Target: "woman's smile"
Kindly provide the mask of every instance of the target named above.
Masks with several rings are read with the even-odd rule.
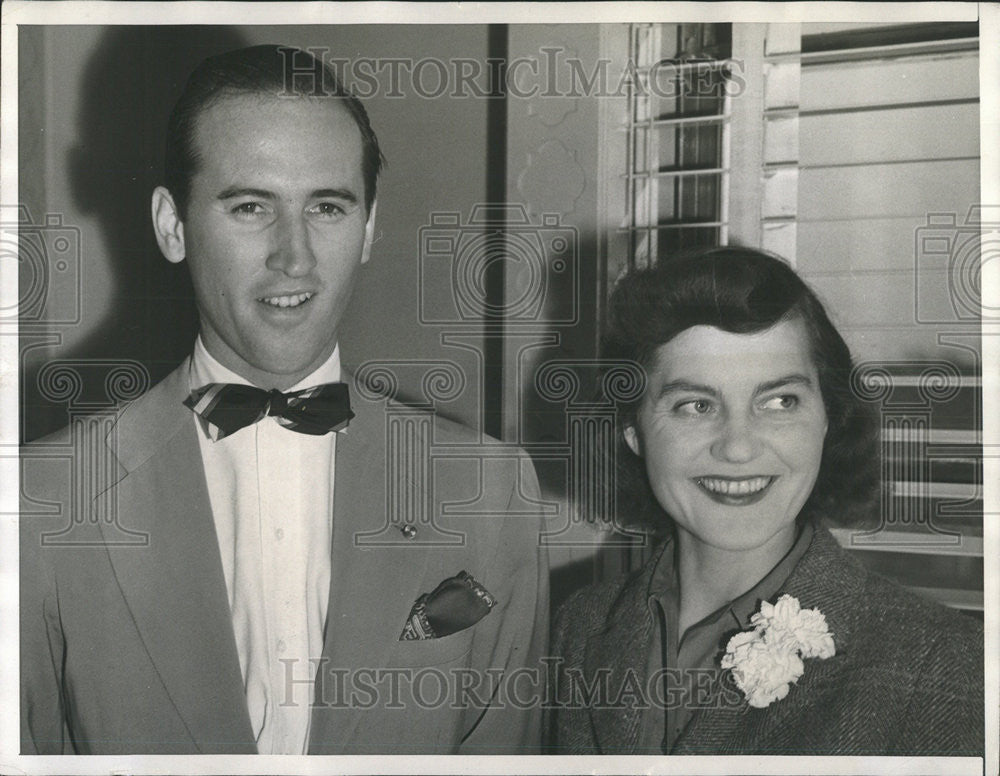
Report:
[[[739,478],[729,477],[708,476],[694,478],[694,481],[707,496],[717,503],[733,506],[744,506],[754,504],[762,500],[766,496],[777,477],[773,476],[755,476]]]

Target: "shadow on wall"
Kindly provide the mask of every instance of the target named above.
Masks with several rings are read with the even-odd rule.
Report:
[[[77,117],[78,141],[67,155],[74,204],[80,213],[97,218],[106,255],[84,255],[84,266],[106,260],[115,287],[101,319],[86,321],[90,331],[79,344],[59,354],[60,359],[134,359],[148,367],[152,384],[161,379],[189,353],[197,330],[196,308],[186,266],[169,264],[160,254],[151,228],[150,197],[153,188],[162,181],[162,164],[167,118],[191,71],[204,57],[248,44],[235,28],[219,26],[110,27],[84,67],[80,113]],[[23,439],[31,440],[63,426],[67,420],[65,406],[47,402],[38,390],[37,376],[44,363],[29,365],[22,383],[22,403],[25,407]],[[86,374],[86,389],[100,390],[102,381]],[[82,300],[85,314],[94,315],[93,309]]]
[[[602,569],[620,570],[621,542],[633,542],[635,538],[604,527],[581,525],[570,505],[574,475],[585,478],[575,487],[588,492],[613,487],[611,482],[601,486],[593,480],[598,474],[581,456],[580,442],[596,443],[591,433],[579,434],[582,417],[607,414],[592,403],[606,401],[598,376],[598,308],[603,305],[604,281],[597,234],[588,230],[575,233],[576,252],[556,253],[540,227],[544,243],[549,247],[543,284],[545,311],[536,339],[549,338],[549,344],[539,347],[528,345],[518,362],[526,373],[519,376],[522,389],[522,428],[517,440],[529,450],[545,451],[533,459],[543,499],[559,504],[560,516],[551,527],[558,533],[550,538],[550,559],[554,565],[550,583],[552,612],[575,590],[602,577]]]

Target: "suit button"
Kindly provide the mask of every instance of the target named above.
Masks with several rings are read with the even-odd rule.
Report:
[[[282,640],[278,640],[276,647],[278,653],[284,653],[286,646],[285,642]]]
[[[279,528],[275,530],[275,535],[278,541],[282,540],[284,536],[284,532],[282,528]]]

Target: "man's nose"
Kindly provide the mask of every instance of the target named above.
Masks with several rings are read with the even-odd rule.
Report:
[[[717,460],[733,463],[742,463],[751,461],[759,454],[760,440],[752,416],[745,414],[735,414],[727,417],[723,420],[719,433],[712,445],[712,454]]]
[[[312,248],[307,224],[303,218],[289,216],[279,219],[274,232],[274,240],[266,262],[268,268],[292,277],[300,277],[308,274],[317,264]]]

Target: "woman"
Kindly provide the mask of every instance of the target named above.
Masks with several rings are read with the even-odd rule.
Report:
[[[864,569],[843,551],[822,522],[855,523],[870,512],[878,492],[878,438],[873,418],[851,393],[851,355],[814,294],[784,262],[759,251],[713,247],[624,277],[611,297],[604,357],[637,361],[646,373],[646,386],[638,400],[620,407],[618,512],[664,539],[642,570],[576,592],[557,613],[552,644],[556,661],[550,751],[562,753],[842,755],[983,755],[983,626],[973,619],[922,599]]]

